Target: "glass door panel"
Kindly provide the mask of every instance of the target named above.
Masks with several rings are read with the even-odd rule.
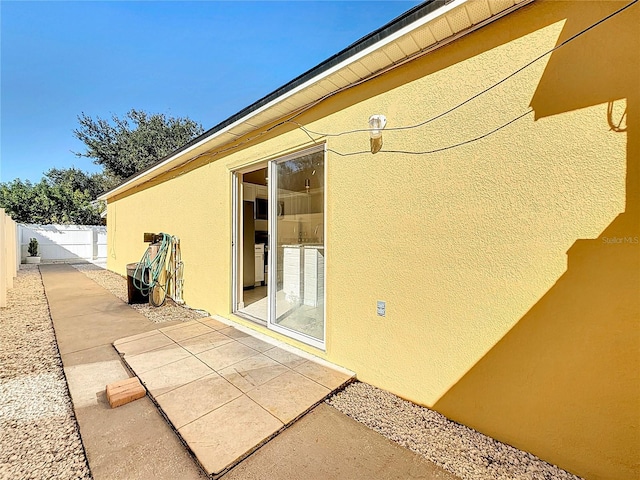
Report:
[[[271,304],[270,327],[285,334],[317,346],[324,345],[325,328],[324,319],[324,149],[313,152],[272,162],[270,173],[270,209],[271,256],[270,269],[271,279],[270,290]]]

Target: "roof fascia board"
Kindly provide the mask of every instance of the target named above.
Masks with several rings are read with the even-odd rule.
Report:
[[[444,6],[414,22],[395,33],[372,45],[325,71],[313,77],[296,87],[284,93],[266,104],[238,119],[234,122],[212,133],[197,144],[194,147],[223,134],[244,123],[250,122],[251,118],[255,117],[303,90],[321,81],[336,72],[359,60],[372,52],[385,46],[400,37],[422,26],[426,23],[438,17],[447,13],[454,8],[467,2],[469,0],[456,0]],[[256,129],[260,125],[254,125]],[[167,162],[171,161],[173,159],[168,159]],[[187,153],[185,150],[182,154]]]
[[[249,121],[251,117],[256,116],[268,109],[307,88],[368,55],[374,51],[379,49],[396,40],[400,37],[447,13],[454,8],[467,2],[469,0],[454,0],[454,1],[441,7],[416,21],[355,54],[288,91],[279,96],[266,104],[234,122],[216,133],[223,133],[240,124]]]
[[[367,55],[373,51],[379,49],[403,35],[448,12],[452,9],[464,3],[469,0],[455,0],[447,4],[442,5],[429,13],[397,31],[353,55],[288,91],[287,91],[254,110],[249,111],[245,115],[226,125],[223,121],[218,127],[214,127],[199,140],[191,145],[187,144],[184,148],[178,150],[168,158],[132,176],[121,184],[99,196],[97,200],[105,200],[128,189],[143,183],[144,179],[160,172],[163,167],[174,162],[180,158],[186,156],[194,150],[221,135],[256,116],[275,105],[289,98],[293,95]],[[362,41],[371,37],[370,33],[323,63],[324,64],[356,47]],[[313,71],[316,67],[291,81],[293,83]],[[413,13],[411,9],[399,18],[405,18],[406,14]],[[276,93],[279,89],[267,96],[263,100]],[[388,25],[373,33],[378,33]]]
[[[336,65],[323,73],[321,77],[313,78],[307,83],[312,84],[338,71],[359,60],[373,52],[384,47],[390,43],[407,34],[421,27],[427,23],[447,13],[455,8],[468,2],[470,0],[456,0],[445,5],[388,36]],[[310,85],[304,85],[305,88]]]
[[[308,80],[276,97],[263,105],[226,125],[225,121],[213,128],[202,138],[191,145],[186,145],[184,149],[180,149],[166,159],[134,175],[116,187],[98,197],[97,200],[106,200],[111,197],[136,186],[149,180],[157,174],[163,173],[163,167],[170,166],[178,160],[187,156],[196,149],[212,141],[241,124],[249,122],[253,118],[314,84],[360,60],[366,56],[435,19],[468,2],[468,0],[453,0],[428,13],[400,29],[350,56],[333,66],[308,79]],[[338,54],[343,53],[356,46],[361,41],[358,41]],[[292,83],[307,74],[303,74],[289,83]],[[184,162],[191,160],[187,158]]]

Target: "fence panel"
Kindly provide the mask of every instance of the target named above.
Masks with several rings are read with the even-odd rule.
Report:
[[[13,281],[17,274],[17,225],[9,216],[5,214],[5,210],[0,208],[0,307],[7,307],[7,289],[13,288]]]
[[[27,249],[31,238],[36,238],[39,244],[39,255],[43,261],[61,261],[77,259],[90,260],[97,260],[106,259],[106,226],[60,225],[20,225],[21,235],[21,257],[23,261],[28,255]]]
[[[107,237],[106,226],[101,230],[97,230],[99,229],[94,230],[95,238],[94,236],[95,247],[94,254],[95,258],[102,259],[107,259]]]

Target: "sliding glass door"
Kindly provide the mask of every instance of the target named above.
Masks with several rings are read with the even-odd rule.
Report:
[[[325,250],[324,246],[325,228],[325,192],[324,145],[306,151],[242,169],[234,172],[233,206],[233,313],[308,344],[321,348],[325,346],[324,294]]]
[[[324,172],[324,147],[271,161],[269,169],[270,243],[269,287],[270,307],[268,326],[279,332],[320,348],[324,348],[325,334],[324,307],[324,279],[325,259],[324,236],[325,231]]]

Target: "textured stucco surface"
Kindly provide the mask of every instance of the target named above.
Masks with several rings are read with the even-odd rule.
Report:
[[[367,133],[315,139],[327,142],[326,231],[326,352],[292,343],[356,372],[360,379],[437,410],[454,419],[588,478],[634,478],[638,476],[639,415],[638,258],[638,171],[639,141],[638,37],[632,33],[639,20],[638,5],[535,64],[507,82],[442,119],[416,129],[384,132],[384,149],[424,152],[482,135],[533,107],[535,113],[480,141],[432,155],[381,154],[336,155],[370,148]],[[538,2],[416,61],[326,101],[296,120],[311,130],[330,133],[365,127],[370,114],[385,114],[389,127],[417,124],[470,97],[624,4],[619,2]],[[228,154],[202,158],[108,202],[109,268],[120,273],[144,253],[143,231],[164,231],[180,237],[185,267],[184,296],[189,305],[231,318],[231,171],[313,144],[308,135],[288,124]],[[387,317],[376,317],[376,300],[387,301]],[[262,332],[262,327],[235,319]],[[611,128],[622,118],[624,128]]]

